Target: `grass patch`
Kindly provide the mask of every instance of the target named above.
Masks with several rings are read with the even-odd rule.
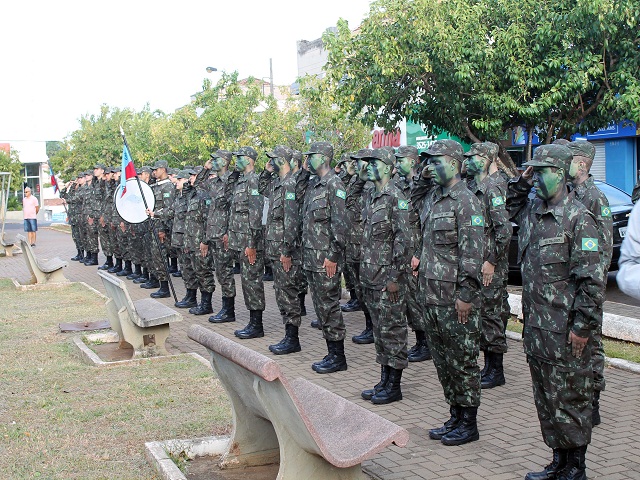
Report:
[[[604,338],[603,343],[606,357],[617,358],[633,362],[640,363],[640,345],[635,343],[609,338]],[[507,329],[521,334],[523,329],[523,323],[515,317],[512,317],[508,324]]]
[[[144,442],[174,438],[189,438],[228,433],[231,417],[230,406],[224,391],[209,369],[191,357],[183,357],[163,362],[149,362],[101,369],[81,363],[70,343],[71,334],[58,333],[58,323],[102,319],[106,317],[103,299],[79,284],[52,290],[16,291],[11,283],[0,280],[0,295],[3,307],[0,311],[0,379],[0,477],[16,479],[158,479],[144,455]]]

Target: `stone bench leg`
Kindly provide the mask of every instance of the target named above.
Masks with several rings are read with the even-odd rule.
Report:
[[[5,246],[1,247],[4,249],[6,257],[13,257],[13,251],[15,247],[13,245],[11,246]]]
[[[209,351],[212,357],[212,364],[217,375],[228,394],[232,403],[233,423],[234,428],[230,439],[228,451],[223,455],[219,465],[220,469],[226,469],[256,466],[278,463],[280,450],[276,433],[270,421],[256,414],[262,408],[257,402],[252,385],[257,380],[255,375],[225,358]]]
[[[289,394],[281,384],[279,390],[270,385],[268,389],[263,387],[265,382],[261,380],[254,383],[254,389],[268,413],[278,437],[280,452],[280,465],[277,480],[324,480],[328,479],[343,480],[367,480],[360,464],[345,468],[336,467],[323,458],[320,454],[319,448],[311,437],[302,421],[291,421],[289,416],[298,414]]]
[[[64,283],[68,282],[68,279],[64,276],[63,269],[60,269],[50,273],[45,273],[44,276],[45,280],[41,283]]]
[[[105,306],[106,306],[108,317],[110,323],[111,329],[115,331],[118,335],[119,341],[119,348],[124,348],[127,343],[125,340],[120,321],[120,315],[116,305],[113,299],[109,298],[106,302]]]
[[[168,355],[165,344],[170,332],[169,324],[157,326],[142,328],[133,323],[130,319],[126,308],[124,308],[118,312],[120,330],[116,330],[120,336],[121,340],[120,347],[123,340],[132,346],[134,351],[133,358],[144,358],[159,355]],[[145,335],[148,338],[145,346]]]

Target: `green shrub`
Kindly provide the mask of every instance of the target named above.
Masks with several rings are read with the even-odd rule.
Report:
[[[22,204],[17,197],[11,195],[8,199],[7,206],[7,210],[10,211],[21,211],[22,209]]]

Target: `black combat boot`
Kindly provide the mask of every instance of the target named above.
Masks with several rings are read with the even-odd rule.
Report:
[[[369,344],[374,343],[373,330],[372,320],[368,309],[364,308],[363,312],[365,316],[365,323],[366,321],[365,329],[358,335],[352,337],[352,341],[357,344]]]
[[[149,281],[150,275],[149,269],[146,268],[142,268],[141,271],[142,273],[136,278],[133,281],[134,284],[141,284],[145,283]]]
[[[201,300],[200,304],[195,307],[189,309],[189,313],[196,315],[201,315],[210,314],[213,312],[212,303],[212,292],[201,291]]]
[[[595,426],[599,425],[601,423],[600,410],[599,412],[600,406],[599,402],[600,398],[600,391],[594,391],[592,403],[592,425]]]
[[[567,465],[557,474],[556,479],[559,480],[587,480],[586,471],[586,463],[585,459],[587,446],[567,450]]]
[[[434,440],[440,440],[445,435],[456,429],[460,422],[462,417],[462,407],[455,405],[450,405],[450,418],[446,421],[442,427],[429,430],[429,437]]]
[[[381,377],[379,382],[372,389],[368,389],[361,392],[361,397],[366,400],[370,400],[376,394],[383,390],[386,385],[389,378],[390,367],[385,365],[381,365]]]
[[[427,341],[425,332],[420,330],[415,330],[416,340],[416,344],[409,350],[408,355],[408,362],[420,362],[432,359],[432,357]]]
[[[113,261],[113,256],[107,256],[106,258],[106,262],[97,269],[100,270],[108,270],[108,269],[113,267],[114,266]]]
[[[327,346],[328,354],[323,357],[324,358],[312,364],[312,368],[315,372],[316,367],[326,362],[330,356],[334,353],[335,348],[334,343],[329,341],[325,339]]]
[[[95,266],[99,264],[98,259],[98,252],[94,252],[89,255],[89,257],[90,257],[88,261],[85,261],[85,266]]]
[[[178,272],[177,258],[175,258],[171,257],[169,261],[168,272],[172,274]]]
[[[558,474],[567,464],[567,450],[561,449],[553,449],[553,461],[540,472],[530,472],[525,476],[525,480],[555,480]]]
[[[401,383],[401,379],[403,370],[389,367],[389,377],[385,387],[371,398],[371,402],[374,404],[386,404],[402,400]]]
[[[240,263],[236,261],[234,264],[234,266],[232,272],[235,276],[235,274],[240,274],[241,272],[241,268]]]
[[[265,266],[264,271],[263,277],[262,278],[263,282],[266,281],[274,281],[273,270],[271,266]]]
[[[86,264],[91,258],[91,253],[88,251],[86,251],[84,257],[78,261],[81,263]]]
[[[244,329],[240,330],[236,330],[234,333],[235,336],[242,339],[249,339],[253,338],[264,337],[264,333],[262,321],[262,311],[254,310],[250,310],[250,320],[248,325]]]
[[[152,274],[150,274],[149,281],[140,285],[141,288],[146,289],[153,289],[158,288],[160,287],[160,283],[158,279]]]
[[[340,307],[343,312],[349,312],[360,311],[361,307],[356,294],[356,289],[352,289],[350,292],[350,300]]]
[[[130,260],[126,260],[123,269],[116,273],[117,276],[126,276],[132,273],[131,266],[131,262]]]
[[[175,303],[176,308],[189,308],[197,306],[197,289],[187,289],[185,297],[181,300]]]
[[[176,270],[178,271],[171,273],[172,276],[177,278],[182,277],[182,272],[180,270]]]
[[[299,327],[291,324],[285,324],[285,337],[277,344],[269,346],[269,350],[276,355],[283,355],[301,351],[301,348],[299,340]]]
[[[335,341],[329,342],[333,348],[329,348],[330,353],[323,362],[311,368],[318,373],[323,374],[347,370],[347,364],[344,352],[344,339],[339,341]]]
[[[479,433],[477,427],[477,407],[462,407],[462,416],[461,420],[456,428],[442,437],[441,442],[445,445],[449,446],[462,445],[479,439]]]
[[[222,308],[216,315],[209,317],[208,321],[212,323],[220,323],[235,322],[235,308],[234,303],[235,297],[222,297]]]
[[[168,281],[160,281],[160,289],[157,291],[150,294],[151,299],[152,298],[167,298],[171,296],[171,293],[169,288]]]
[[[78,249],[77,250],[77,255],[73,257],[70,258],[70,260],[75,261],[79,261],[84,258],[84,253],[82,250]]]
[[[116,273],[122,270],[122,259],[118,258],[117,257],[114,266],[108,269],[107,272],[112,273]]]
[[[481,378],[486,376],[490,367],[489,356],[489,352],[486,350],[482,350],[484,359],[484,364],[482,369],[480,373],[481,377]]]
[[[503,369],[503,353],[487,352],[486,353],[489,357],[489,367],[486,375],[481,378],[481,389],[490,389],[495,387],[504,385],[506,382]]]
[[[317,329],[322,330],[322,327],[318,319],[315,319],[311,321],[310,324],[311,327]]]
[[[306,294],[304,293],[302,293],[298,295],[298,296],[300,304],[300,315],[302,316],[306,316],[307,314],[307,312],[305,304],[305,300]]]
[[[132,273],[126,277],[129,280],[134,280],[142,276],[142,265],[138,264],[135,265]]]

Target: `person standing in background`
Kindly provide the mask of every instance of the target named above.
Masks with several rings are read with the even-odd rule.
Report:
[[[40,208],[38,199],[32,195],[30,186],[24,189],[23,206],[24,230],[27,234],[29,244],[33,247],[35,247],[37,227],[37,215]]]

